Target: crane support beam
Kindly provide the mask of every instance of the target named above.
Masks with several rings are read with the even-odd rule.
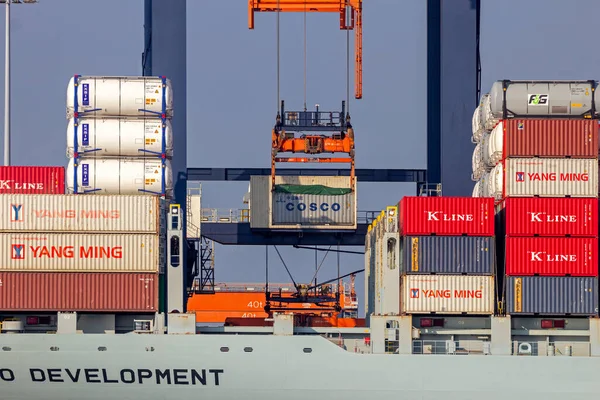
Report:
[[[271,168],[187,168],[187,180],[204,182],[209,181],[250,181],[250,176],[270,176],[271,172]],[[421,184],[427,181],[426,171],[423,169],[363,169],[359,168],[354,171],[358,182],[401,183],[414,183]],[[280,176],[350,176],[350,169],[325,168],[311,168],[307,169],[291,168],[279,168],[276,173]]]
[[[248,0],[248,25],[249,29],[254,29],[254,12],[330,12],[339,13],[340,17],[340,30],[355,30],[355,99],[362,99],[362,0]]]

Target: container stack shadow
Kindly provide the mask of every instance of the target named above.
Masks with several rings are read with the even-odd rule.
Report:
[[[473,158],[473,180],[477,180],[472,196],[492,196],[496,204],[496,234],[498,242],[498,263],[505,280],[498,280],[504,297],[501,311],[510,315],[571,316],[598,316],[598,123],[596,82],[590,81],[549,82],[545,81],[496,81],[489,93],[484,95],[473,116],[473,142],[477,143]]]

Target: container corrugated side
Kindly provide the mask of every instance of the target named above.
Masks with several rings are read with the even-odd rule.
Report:
[[[562,157],[585,158],[598,158],[598,121],[586,119],[510,119],[503,121],[504,129],[503,140],[504,144],[503,159],[509,157]]]
[[[506,295],[507,305],[506,310],[508,314],[539,315],[571,315],[594,316],[598,315],[598,277],[549,277],[536,276],[532,277],[506,277]]]
[[[523,238],[505,237],[505,266],[507,275],[526,276],[532,275],[549,276],[598,276],[598,238],[585,238],[527,237]]]
[[[459,235],[463,234],[475,236],[494,236],[494,202],[493,198],[482,197],[478,198],[468,197],[403,197],[399,205],[399,228],[402,236],[428,235],[432,234],[443,235]]]
[[[503,226],[504,234],[508,236],[571,236],[592,237],[598,235],[598,210],[599,204],[597,198],[541,198],[515,197],[504,199],[497,207],[497,225]]]
[[[0,232],[17,232],[109,232],[113,233],[126,232],[139,232],[158,233],[160,229],[161,207],[160,199],[155,196],[115,195],[96,195],[92,196],[70,195],[0,195],[0,208],[5,211],[0,214]]]
[[[340,195],[326,195],[274,193],[271,190],[272,186],[270,176],[252,176],[250,186],[250,223],[252,229],[284,229],[288,230],[315,229],[345,230],[357,228],[357,197],[356,190],[348,194]],[[292,185],[321,185],[336,188],[350,188],[350,177],[298,176],[276,176],[275,185],[285,184]]]
[[[51,233],[47,234],[31,233],[0,233],[0,270],[8,271],[97,272],[124,272],[153,273],[158,272],[164,255],[164,238],[158,235],[146,234],[73,234]]]
[[[597,197],[598,191],[598,159],[536,158],[512,158],[504,161],[503,188],[503,198],[511,196],[533,196],[556,197],[568,196],[575,197]]]
[[[65,167],[29,166],[0,166],[0,194],[65,194]]]
[[[158,305],[158,290],[159,274],[100,273],[6,272],[0,272],[0,310],[7,311],[53,311],[124,312],[156,312]]]
[[[401,313],[410,314],[436,313],[443,314],[465,314],[488,315],[494,313],[494,276],[458,275],[402,275],[401,280]]]
[[[401,238],[403,256],[401,272],[409,274],[461,274],[490,275],[495,274],[495,239],[491,237],[459,236],[409,236]]]

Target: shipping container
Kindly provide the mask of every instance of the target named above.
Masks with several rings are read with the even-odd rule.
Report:
[[[484,162],[489,165],[493,165],[508,157],[549,157],[598,158],[598,120],[572,119],[511,119],[501,121],[492,131],[488,142],[483,151]]]
[[[401,272],[409,274],[459,274],[490,275],[495,274],[495,237],[455,236],[406,236],[401,239],[401,255],[402,263]]]
[[[500,234],[510,236],[570,236],[593,237],[598,236],[598,210],[599,204],[597,198],[545,198],[511,197],[503,200],[496,208],[496,226],[502,229]]]
[[[85,115],[89,117],[110,116],[142,116],[159,118],[163,110],[163,97],[164,95],[166,116],[171,117],[173,113],[173,95],[171,82],[168,78],[164,85],[161,77],[137,77],[133,76],[123,77],[79,76],[76,87],[74,77],[70,78],[67,89],[67,118],[73,117],[75,109],[75,88],[77,88],[77,104],[79,113],[86,111]]]
[[[252,176],[250,184],[250,226],[254,229],[282,229],[291,230],[312,229],[355,230],[357,225],[356,210],[357,205],[356,190],[350,190],[350,177],[310,176],[276,176],[274,191],[270,176]]]
[[[598,82],[585,80],[577,81],[514,81],[507,80],[494,82],[490,91],[490,101],[483,106],[487,108],[483,113],[483,124],[490,130],[500,119],[513,118],[566,118],[587,118],[598,119],[598,113],[596,104],[599,103],[600,95],[595,89]]]
[[[505,237],[505,266],[507,275],[524,276],[536,275],[545,276],[598,276],[598,238],[567,238],[527,237],[523,238]]]
[[[164,188],[163,184],[163,171],[161,160],[157,159],[128,159],[110,158],[88,159],[81,160],[77,169],[77,190],[75,190],[75,175],[74,159],[71,158],[67,168],[67,187],[68,193],[110,194],[133,195],[151,194],[161,195],[163,189],[169,198],[173,196],[173,178],[170,160],[166,160],[166,167],[164,171]]]
[[[66,233],[0,233],[0,270],[11,271],[112,272],[130,272],[159,273],[164,254],[164,237],[153,234],[116,234],[82,233],[76,234]]]
[[[0,194],[65,194],[65,171],[64,167],[28,166],[0,166]]]
[[[110,156],[133,157],[155,157],[162,152],[163,141],[162,126],[162,119],[129,117],[121,118],[91,118],[85,117],[78,120],[77,131],[77,137],[78,151],[81,158],[96,158]],[[75,129],[74,118],[69,118],[67,132],[67,157],[73,157],[75,143]],[[172,126],[170,120],[165,120],[165,153],[168,157],[172,156],[173,145]]]
[[[505,160],[494,168],[490,174],[489,185],[489,194],[498,200],[508,197],[529,197],[533,196],[548,197],[598,197],[598,159],[521,158],[513,158]]]
[[[158,305],[158,274],[102,273],[10,272],[0,272],[0,310],[23,312],[27,311],[102,312],[156,312]]]
[[[454,197],[404,197],[399,204],[399,227],[401,235],[406,236],[433,235],[455,235],[494,236],[494,203],[492,198]]]
[[[123,232],[134,233],[159,233],[161,229],[165,229],[165,223],[166,203],[154,196],[118,195],[99,195],[91,196],[69,195],[14,195],[0,194],[0,208],[5,211],[0,214],[0,232],[102,232],[119,233]]]
[[[447,314],[467,314],[486,315],[493,314],[495,293],[493,276],[453,275],[403,275],[401,279],[401,312],[407,314],[426,314],[430,313]]]
[[[482,115],[482,109],[486,98],[489,98],[489,94],[484,94],[481,98],[478,106],[475,110],[472,117],[472,139],[471,139],[473,143],[477,143],[480,141],[483,134],[486,130],[483,124]]]
[[[598,277],[555,277],[527,276],[525,277],[507,277],[506,310],[508,314],[539,315],[559,316],[564,315],[598,316]]]

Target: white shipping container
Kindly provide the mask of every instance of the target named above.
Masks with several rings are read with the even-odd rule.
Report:
[[[499,200],[505,197],[513,196],[526,197],[532,196],[559,197],[569,196],[574,197],[598,197],[598,159],[536,158],[509,158],[495,167],[489,180],[489,195]]]
[[[81,115],[84,111],[97,110],[84,115],[89,116],[141,116],[159,118],[163,108],[163,90],[165,96],[167,117],[171,117],[173,113],[173,97],[171,81],[167,79],[164,89],[161,77],[117,77],[83,76],[78,78],[77,94],[78,102],[78,111]],[[67,89],[67,118],[73,117],[74,113],[75,79],[71,76]],[[139,110],[153,111],[152,113]]]
[[[0,215],[0,232],[104,232],[119,233],[124,232],[159,233],[161,228],[160,220],[164,217],[166,206],[162,206],[163,202],[156,196],[122,195],[98,195],[92,196],[70,195],[39,195],[17,194],[0,194],[0,206],[3,211]]]
[[[157,157],[152,152],[161,154],[163,142],[162,129],[162,121],[158,119],[127,117],[129,118],[86,118],[78,119],[77,140],[79,157],[94,158],[109,156],[140,157]],[[70,118],[68,122],[67,133],[67,157],[73,157],[74,151],[75,128],[74,119]],[[170,120],[165,120],[165,152],[168,157],[172,157],[173,145],[172,128]]]
[[[70,159],[67,169],[67,189],[68,193],[113,194],[129,195],[160,194],[162,189],[162,165],[160,159],[134,159],[100,158],[98,159],[86,159],[80,160],[77,179],[78,185],[76,193],[74,187],[74,159]],[[173,191],[173,181],[170,161],[166,159],[165,178],[165,191],[168,197],[172,197]]]
[[[401,279],[401,291],[402,295],[401,309],[402,313],[411,314],[422,314],[435,312],[441,314],[459,314],[463,313],[484,315],[493,314],[494,310],[494,276],[460,275],[403,275]]]
[[[82,233],[78,234],[64,233],[39,234],[35,233],[0,233],[0,271],[52,272],[120,272],[159,273],[164,253],[163,248],[164,237],[154,234],[92,234]]]
[[[356,229],[357,224],[356,217],[356,190],[350,193],[341,195],[323,194],[299,194],[275,193],[271,191],[272,185],[270,176],[252,176],[250,194],[250,228],[267,229],[328,229],[335,230]],[[276,176],[275,185],[321,185],[332,188],[350,188],[350,177],[314,176]]]

